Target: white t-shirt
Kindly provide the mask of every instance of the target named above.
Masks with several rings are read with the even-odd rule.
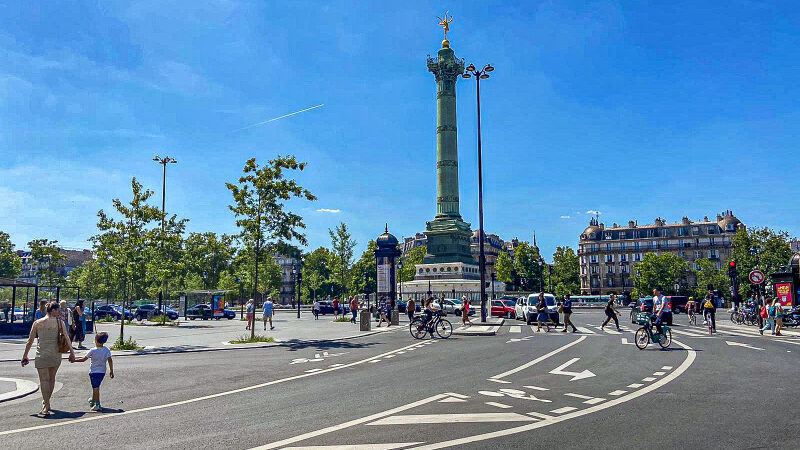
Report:
[[[664,304],[663,313],[671,312],[668,301],[665,296],[661,295],[659,296],[654,298],[654,313],[658,313],[659,310],[662,303]]]
[[[106,373],[106,360],[111,357],[111,353],[109,349],[105,347],[97,347],[90,349],[86,356],[90,359],[91,363],[90,369],[89,373]]]

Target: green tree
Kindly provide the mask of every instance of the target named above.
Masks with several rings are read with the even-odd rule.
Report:
[[[337,264],[333,266],[335,277],[339,280],[343,294],[348,294],[347,284],[350,269],[353,263],[354,249],[357,243],[352,237],[347,228],[346,224],[342,222],[339,226],[335,226],[335,230],[328,229],[331,239],[333,252],[337,259]]]
[[[4,232],[0,231],[0,277],[4,278],[15,279],[21,274],[21,260],[14,250],[15,245],[11,242],[9,234]]]
[[[185,231],[185,225],[188,219],[179,219],[174,215],[169,218],[165,218],[163,237],[161,228],[155,226],[147,231],[145,241],[146,242],[144,255],[146,268],[144,285],[146,286],[146,293],[149,297],[156,298],[161,291],[165,301],[170,293],[182,286],[182,279],[185,273],[184,254],[184,242],[183,235]],[[161,221],[161,216],[155,220]]]
[[[562,297],[567,294],[576,294],[580,292],[579,262],[579,258],[575,252],[571,247],[558,247],[553,255],[553,284],[556,288],[556,295]]]
[[[92,259],[85,262],[80,266],[70,271],[68,278],[69,284],[78,286],[81,290],[81,298],[98,299],[106,298],[109,291],[108,282],[109,280],[100,262],[95,259]]]
[[[686,282],[690,274],[690,270],[687,263],[681,258],[675,254],[667,253],[657,255],[653,253],[649,253],[644,255],[641,262],[636,267],[638,274],[633,276],[635,289],[633,293],[634,298],[649,295],[654,288],[660,287],[665,295],[674,295],[678,294],[674,287],[676,283],[680,283],[683,290],[688,289]]]
[[[427,246],[418,246],[406,253],[402,260],[403,262],[402,277],[398,276],[398,281],[402,280],[403,282],[415,280],[416,272],[415,265],[423,263],[424,258],[427,253]]]
[[[500,252],[495,263],[495,268],[497,280],[501,281],[508,284],[513,283],[514,279],[514,264],[508,252]]]
[[[307,163],[297,161],[294,156],[283,157],[279,156],[262,166],[257,165],[255,157],[250,159],[245,163],[242,176],[238,180],[238,184],[226,183],[226,187],[232,192],[233,202],[229,207],[236,217],[236,224],[239,228],[241,241],[251,253],[254,266],[253,292],[259,289],[259,265],[264,258],[264,249],[271,245],[296,241],[302,245],[306,245],[306,236],[300,231],[306,227],[301,216],[290,211],[284,202],[297,198],[313,201],[317,198],[308,190],[299,185],[296,180],[286,177],[285,171],[303,171]],[[251,330],[251,337],[254,337],[254,330]]]
[[[787,265],[792,255],[789,241],[789,233],[782,231],[775,231],[766,227],[760,228],[749,228],[745,230],[738,230],[732,240],[732,259],[737,262],[738,276],[741,295],[745,298],[751,294],[751,287],[748,277],[750,270],[757,267],[767,274],[777,271],[781,266]],[[726,284],[730,287],[730,281]]]
[[[350,294],[364,293],[366,288],[371,293],[375,293],[377,289],[377,276],[376,259],[374,253],[377,249],[376,241],[370,240],[366,249],[362,254],[358,261],[354,264],[350,272],[351,276],[350,285],[351,287]],[[369,285],[366,284],[367,275],[369,280]]]
[[[235,250],[233,246],[233,237],[225,234],[219,235],[211,232],[191,233],[186,239],[183,260],[187,272],[196,274],[201,276],[205,274],[205,285],[207,289],[217,289],[222,273],[229,269]]]
[[[702,258],[693,262],[700,268],[694,272],[697,280],[696,285],[691,292],[695,299],[702,299],[708,292],[708,286],[712,285],[715,289],[719,289],[722,294],[730,292],[724,288],[730,284],[729,279],[726,272],[720,269],[717,269],[716,264],[708,259]]]
[[[334,257],[331,251],[323,247],[319,247],[308,255],[305,258],[303,265],[303,282],[301,286],[301,291],[303,291],[303,297],[309,299],[316,299],[321,292],[320,291],[324,284],[330,277],[332,273],[330,264]]]
[[[539,266],[539,262],[541,258],[540,254],[537,248],[525,242],[521,242],[515,250],[514,266],[514,271],[520,279],[519,284],[523,290],[531,291],[539,289],[542,280],[541,275],[548,268]]]
[[[65,278],[62,274],[66,255],[62,254],[59,249],[57,240],[51,241],[47,239],[37,239],[27,243],[31,253],[31,259],[37,264],[38,268],[39,277],[45,281],[46,285],[51,286],[58,286],[64,284]]]

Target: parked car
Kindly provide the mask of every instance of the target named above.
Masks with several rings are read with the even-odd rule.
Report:
[[[133,320],[134,316],[134,313],[129,308],[125,308],[125,312],[124,312],[126,321],[127,320]],[[122,313],[121,314],[122,309],[121,306],[117,305],[109,305],[112,306],[117,313],[117,317],[119,317]]]
[[[453,314],[457,316],[461,316],[462,312],[463,305],[461,299],[445,299],[441,301],[443,305],[440,305],[440,303],[435,301],[433,302],[434,306],[443,310],[447,314]],[[469,315],[474,315],[475,311],[474,307],[469,309]]]
[[[162,315],[164,312],[159,310],[157,305],[153,304],[144,304],[137,307],[135,311],[134,316],[136,320],[140,321],[146,318]]]
[[[233,310],[225,308],[224,310],[223,308],[224,318],[231,320],[235,318],[236,314]]]
[[[94,319],[103,319],[109,316],[115,320],[119,320],[122,314],[119,310],[115,308],[115,305],[101,305],[95,307],[94,314]]]
[[[516,299],[514,300],[491,300],[491,316],[496,317],[515,318],[516,316],[515,307],[516,303]]]
[[[539,293],[529,294],[527,298],[523,297],[515,304],[515,312],[517,320],[523,320],[529,325],[536,320],[538,313],[536,309],[536,305],[538,302],[538,297]],[[558,308],[556,301],[556,297],[552,294],[545,293],[545,301],[547,306],[548,314],[550,321],[557,326],[560,324]]]
[[[198,319],[205,320],[214,319],[213,310],[210,305],[204,304],[197,304],[187,309],[185,315],[187,319],[193,320]]]
[[[333,314],[334,312],[333,303],[332,301],[322,300],[323,301],[319,301],[319,313],[323,315],[329,314]]]
[[[16,321],[20,321],[24,320],[24,309],[20,307],[15,307],[13,311],[14,320]]]
[[[170,308],[165,306],[167,317],[171,320],[177,320],[179,316],[178,312]]]

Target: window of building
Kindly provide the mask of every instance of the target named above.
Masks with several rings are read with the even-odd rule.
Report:
[[[655,249],[658,248],[658,242],[656,241],[651,241],[650,243],[650,247],[651,249]]]
[[[715,259],[719,258],[719,251],[717,250],[710,250],[709,255],[709,256],[711,259]]]
[[[625,242],[621,242],[619,245],[619,249],[624,250],[625,250],[627,245],[626,244]]]
[[[731,231],[735,231],[735,226],[732,224],[727,224],[726,229],[726,231],[733,232]]]
[[[620,262],[627,262],[628,260],[628,255],[626,254],[621,254],[620,257]]]
[[[613,280],[612,278],[608,278],[608,287],[613,287]]]
[[[716,245],[716,238],[710,238],[709,240],[709,244],[712,246]]]
[[[717,227],[715,226],[709,226],[707,232],[708,230],[708,234],[716,234],[717,232]]]
[[[626,239],[627,237],[625,232],[619,232],[619,239]]]
[[[614,255],[606,255],[605,260],[608,264],[608,262],[613,262],[614,260]]]
[[[597,263],[597,255],[591,255],[590,258],[590,262],[593,263]]]
[[[666,229],[663,229],[662,237],[669,237],[670,235],[669,230],[665,228]]]
[[[634,261],[639,262],[642,260],[642,253],[635,253],[634,256]]]
[[[605,239],[608,240],[612,239],[612,233],[610,232],[606,232],[605,235]]]
[[[607,265],[607,273],[609,274],[613,274],[615,273],[613,265],[609,265],[608,267]]]
[[[606,250],[609,251],[614,249],[614,245],[610,243],[607,243],[606,246]]]
[[[696,226],[693,226],[692,229],[692,234],[696,236],[699,235],[700,235],[700,228]]]

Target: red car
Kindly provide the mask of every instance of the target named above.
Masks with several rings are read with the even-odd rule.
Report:
[[[491,300],[491,316],[496,317],[515,318],[515,300],[510,300],[503,299],[499,300]]]

